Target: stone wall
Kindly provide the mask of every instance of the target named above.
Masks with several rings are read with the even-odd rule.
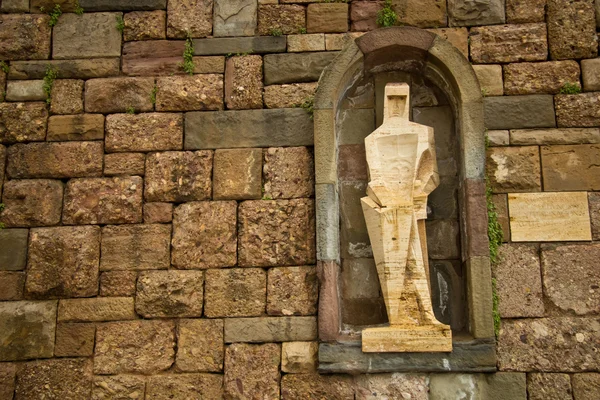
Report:
[[[306,0],[155,0],[0,0],[0,176],[1,203],[0,268],[0,398],[5,399],[173,399],[208,398],[360,399],[389,398],[436,399],[595,399],[600,391],[600,297],[598,263],[600,256],[600,68],[596,23],[600,24],[600,5],[589,0],[392,1],[401,24],[429,29],[453,43],[473,63],[483,90],[489,141],[488,174],[505,233],[500,263],[494,267],[502,321],[497,350],[497,374],[434,374],[320,375],[316,372],[318,279],[315,268],[315,221],[312,120],[299,105],[314,92],[320,74],[346,42],[375,27],[382,1],[321,2]],[[182,63],[188,34],[193,38],[193,58],[186,60],[194,75],[184,74]],[[50,66],[58,72],[48,100],[43,80]],[[560,94],[567,83],[584,91],[577,94]],[[57,3],[64,13],[56,21],[49,14]]]

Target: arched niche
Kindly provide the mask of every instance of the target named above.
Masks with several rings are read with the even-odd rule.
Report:
[[[315,98],[314,109],[318,267],[321,284],[319,306],[319,369],[323,372],[461,371],[495,371],[495,343],[492,314],[492,289],[487,230],[487,209],[485,195],[485,147],[482,98],[479,83],[469,62],[455,47],[433,33],[411,27],[392,27],[369,32],[347,45],[321,75]],[[363,196],[367,181],[364,153],[364,137],[381,124],[383,89],[386,82],[408,82],[411,86],[411,120],[435,127],[439,170],[443,177],[441,185],[430,195],[428,233],[430,244],[430,278],[436,316],[453,327],[453,353],[361,353],[360,332],[362,328],[386,322],[385,307],[382,300],[376,297],[378,282],[374,267],[370,262],[368,235],[361,225],[362,215],[358,199]],[[458,248],[448,249],[445,242],[458,243]],[[439,253],[431,259],[432,248]]]

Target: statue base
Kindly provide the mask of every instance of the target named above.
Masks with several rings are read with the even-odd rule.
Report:
[[[452,352],[452,334],[449,326],[442,324],[430,324],[432,325],[411,326],[399,325],[386,327],[370,328],[362,330],[362,352]]]

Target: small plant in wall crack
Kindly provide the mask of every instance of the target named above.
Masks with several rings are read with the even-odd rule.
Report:
[[[129,114],[135,114],[136,112],[135,108],[132,106],[128,107],[127,106],[126,113]]]
[[[0,214],[1,214],[5,207],[4,203],[0,203]],[[0,222],[0,230],[5,228],[5,225],[4,224]]]
[[[392,7],[392,0],[385,0],[383,8],[377,13],[377,17],[376,21],[378,26],[383,27],[388,27],[393,26],[398,22],[398,17]]]
[[[579,84],[575,83],[565,83],[558,93],[563,94],[577,94],[581,93],[581,88]]]
[[[5,61],[0,61],[0,70],[7,74],[9,73],[9,68],[8,63],[7,65]]]
[[[298,104],[294,104],[293,108],[294,107],[299,107],[305,110],[309,115],[311,119],[313,119],[314,111],[314,96],[310,96],[305,99],[302,103]]]
[[[189,75],[193,75],[195,68],[193,60],[194,50],[193,41],[190,33],[189,32],[185,43],[185,47],[183,55],[183,62],[181,65],[182,69]]]
[[[45,75],[43,79],[43,90],[46,96],[46,103],[51,105],[51,94],[54,83],[58,76],[58,70],[48,64]]]
[[[74,11],[76,15],[83,15],[84,11],[84,10],[80,5],[78,1],[77,1],[75,5],[75,11]]]
[[[151,102],[155,107],[156,103],[156,96],[158,92],[158,89],[156,85],[155,85],[151,93],[150,98]]]
[[[47,14],[50,16],[49,25],[50,27],[54,27],[58,22],[59,19],[62,14],[62,12],[61,8],[59,4],[55,4],[54,8]],[[42,9],[43,7],[39,10],[44,11]]]
[[[121,15],[117,15],[116,18],[116,27],[118,31],[122,34],[123,34],[125,26],[123,16]]]
[[[278,28],[279,27],[274,27],[269,30],[269,35],[276,37],[282,36],[283,34],[283,33],[282,29]]]

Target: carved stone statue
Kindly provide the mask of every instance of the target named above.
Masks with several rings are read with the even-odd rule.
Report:
[[[450,327],[437,321],[433,313],[429,288],[425,226],[427,197],[439,184],[434,143],[433,128],[409,121],[409,85],[404,83],[386,84],[385,92],[383,124],[365,139],[366,151],[370,180],[366,196],[361,201],[388,315],[390,326],[364,329],[362,333],[362,351],[367,352],[449,352],[453,349]]]

